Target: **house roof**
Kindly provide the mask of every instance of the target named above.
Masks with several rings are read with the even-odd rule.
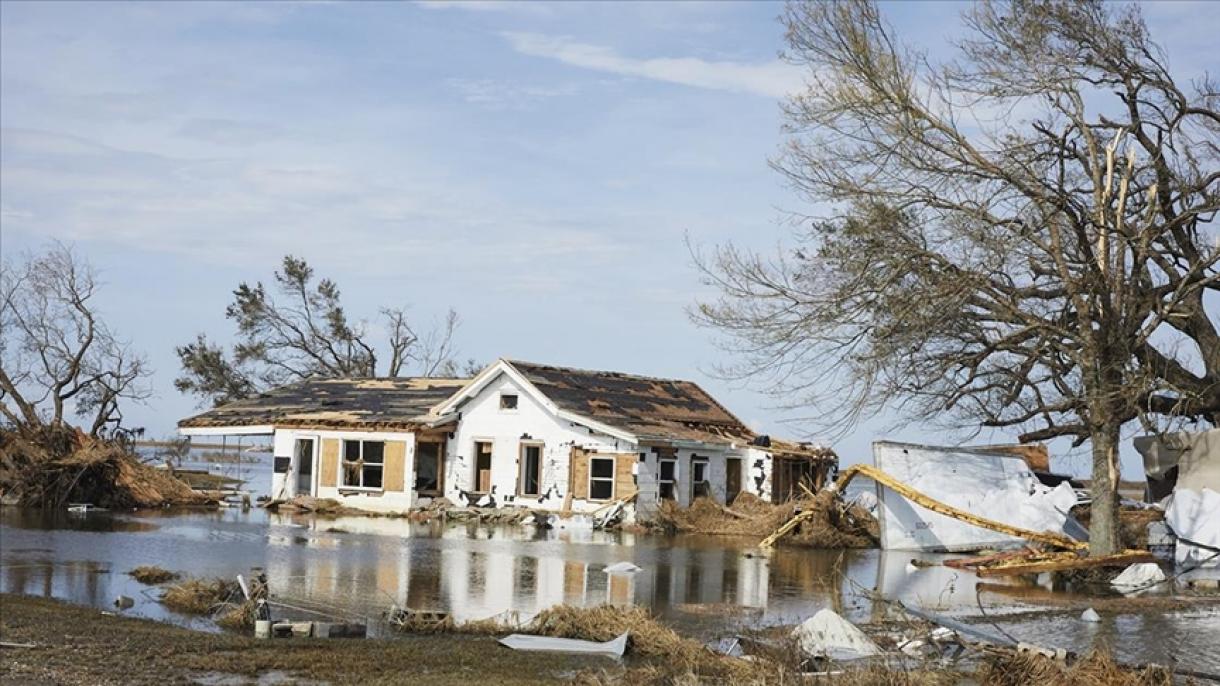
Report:
[[[253,397],[228,403],[180,421],[179,428],[219,427],[286,426],[330,428],[397,429],[411,429],[428,424],[438,418],[430,414],[432,409],[467,383],[468,379],[426,378],[342,378],[338,379],[312,379],[270,390]]]
[[[642,376],[606,371],[597,371],[545,365],[521,361],[504,360],[560,409],[627,432],[643,440],[660,441],[680,440],[719,443],[750,441],[755,434],[697,384],[683,380]]]

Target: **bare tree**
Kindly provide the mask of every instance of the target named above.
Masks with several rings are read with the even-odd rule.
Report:
[[[27,430],[65,427],[69,410],[83,418],[90,435],[98,436],[122,423],[121,401],[145,401],[152,393],[145,382],[150,373],[143,356],[133,351],[128,343],[117,338],[101,320],[94,302],[98,287],[94,269],[65,245],[55,244],[39,255],[28,255],[18,264],[4,263],[0,269],[0,413],[15,427]]]
[[[980,3],[963,13],[971,37],[959,44],[959,59],[939,66],[901,45],[870,2],[789,4],[784,15],[791,61],[806,67],[807,87],[785,104],[789,141],[775,165],[804,196],[828,208],[787,252],[769,258],[727,246],[700,261],[706,278],[720,288],[721,298],[699,305],[695,318],[726,333],[725,344],[742,356],[729,372],[772,382],[775,392],[823,410],[840,427],[890,404],[914,417],[946,419],[957,426],[1016,427],[1023,442],[1063,436],[1091,444],[1093,489],[1090,551],[1103,555],[1117,550],[1118,442],[1127,422],[1220,421],[1220,341],[1209,299],[1218,296],[1220,245],[1210,224],[1220,204],[1220,94],[1206,78],[1189,91],[1178,86],[1134,5],[1024,1]]]
[[[193,342],[176,348],[183,370],[174,385],[182,392],[199,395],[214,405],[245,397],[265,389],[312,377],[371,377],[377,375],[378,355],[366,322],[348,320],[337,284],[329,279],[314,280],[314,270],[302,259],[286,255],[281,270],[274,272],[276,293],[270,293],[260,281],[252,286],[242,282],[234,292],[234,301],[226,308],[226,316],[237,324],[238,339],[230,353],[200,333]],[[388,348],[387,376],[398,376],[413,370],[424,376],[433,376],[453,355],[453,338],[460,320],[452,309],[440,327],[419,334],[411,325],[404,309],[382,308],[381,313],[385,323]]]

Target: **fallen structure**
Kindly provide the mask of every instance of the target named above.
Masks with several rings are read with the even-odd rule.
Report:
[[[1070,519],[1069,511],[1076,502],[1075,493],[1067,483],[1049,489],[1041,483],[1022,457],[1006,452],[985,449],[937,447],[885,442],[873,443],[875,468],[890,478],[884,483],[872,475],[877,484],[882,549],[958,552],[1018,546],[1032,540],[1064,548],[1076,548],[1086,533]],[[930,505],[931,501],[947,505],[950,510]],[[980,521],[985,518],[996,525],[980,526]],[[929,497],[923,503],[912,492]]]
[[[1184,432],[1134,438],[1134,446],[1143,458],[1147,480],[1146,499],[1161,505],[1165,511],[1165,521],[1176,537],[1175,560],[1177,564],[1210,569],[1220,569],[1220,428],[1202,432]]]

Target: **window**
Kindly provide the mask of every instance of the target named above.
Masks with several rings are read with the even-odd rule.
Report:
[[[415,491],[422,494],[439,494],[442,489],[443,459],[443,442],[434,440],[420,440],[415,447]]]
[[[676,500],[677,461],[672,459],[661,459],[659,463],[658,483],[659,497],[663,499]]]
[[[516,410],[518,407],[518,394],[512,394],[500,393],[500,403],[499,405],[501,410]]]
[[[614,480],[615,462],[614,458],[604,458],[592,457],[590,461],[589,496],[591,500],[611,500],[614,496]]]
[[[710,496],[710,491],[708,482],[709,466],[708,459],[692,456],[691,486],[692,492],[692,499],[699,497],[706,497]]]
[[[542,444],[529,444],[523,443],[521,447],[519,480],[518,487],[519,494],[535,496],[541,495],[542,471]]]
[[[384,441],[343,440],[342,485],[346,487],[377,489],[382,488],[382,477],[384,461]]]
[[[488,441],[476,441],[474,450],[475,456],[475,469],[473,491],[480,493],[486,493],[490,491],[491,483],[492,443]]]

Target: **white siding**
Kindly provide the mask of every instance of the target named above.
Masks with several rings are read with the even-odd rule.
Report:
[[[523,506],[548,510],[560,510],[567,495],[571,449],[575,446],[598,452],[638,453],[638,447],[632,443],[602,434],[558,417],[507,376],[502,374],[460,407],[461,417],[451,443],[446,472],[446,497],[457,505],[476,504],[482,506]],[[539,498],[517,496],[520,448],[522,441],[539,441],[543,443],[542,494]],[[474,445],[476,441],[492,441],[491,492],[475,496],[475,460]],[[515,410],[500,410],[500,393],[517,394],[519,404]],[[594,510],[602,504],[573,501],[573,511]]]

